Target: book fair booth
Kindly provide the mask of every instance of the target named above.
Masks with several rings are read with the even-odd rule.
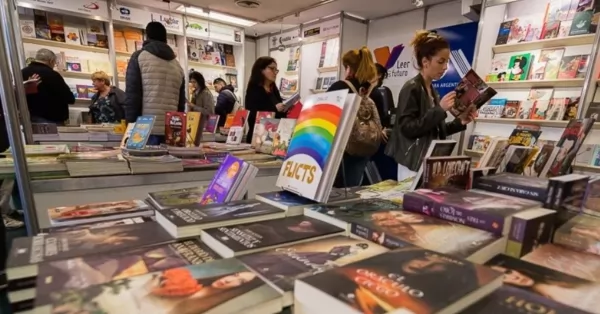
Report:
[[[600,135],[598,126],[600,73],[600,0],[411,0],[404,3],[376,0],[363,10],[352,0],[326,1],[254,21],[208,9],[166,1],[74,0],[8,0],[0,5],[0,96],[11,147],[0,157],[1,194],[18,194],[27,234],[12,239],[6,267],[7,288],[3,290],[3,272],[0,268],[0,313],[81,313],[132,314],[335,313],[496,313],[557,314],[600,313]],[[375,147],[356,128],[366,99],[347,90],[327,91],[347,73],[341,61],[344,52],[367,46],[374,60],[388,71],[384,81],[396,107],[401,87],[418,73],[411,42],[416,30],[428,30],[428,38],[444,37],[450,46],[446,72],[431,84],[441,97],[454,91],[458,98],[447,114],[447,123],[461,122],[470,109],[479,111],[463,131],[444,139],[433,139],[421,152],[422,161],[414,175],[402,180],[382,180],[375,159],[369,156],[362,186],[346,186],[337,179],[352,146]],[[125,91],[130,56],[142,49],[146,25],[155,20],[165,25],[168,43],[184,73],[188,100],[194,92],[187,73],[201,72],[214,99],[219,95],[218,77],[227,82],[240,106],[219,123],[220,115],[202,116],[198,111],[168,112],[162,117],[141,114],[134,123],[92,124],[88,111],[96,90],[91,84],[92,73],[105,72],[113,85]],[[30,121],[24,78],[16,74],[44,47],[57,55],[56,68],[75,97],[65,126]],[[278,65],[276,83],[287,111],[286,118],[276,118],[276,112],[258,111],[251,131],[244,97],[253,63],[261,56],[271,56]],[[148,145],[152,128],[165,123],[165,144]],[[261,10],[261,1],[235,1],[238,7]],[[392,124],[396,123],[396,108],[389,108]],[[264,4],[275,11],[276,4],[266,0]]]

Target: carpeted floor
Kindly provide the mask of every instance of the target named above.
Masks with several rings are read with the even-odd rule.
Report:
[[[9,249],[10,249],[10,245],[12,241],[14,238],[26,236],[26,230],[23,226],[22,228],[8,230],[7,239],[7,244]],[[0,313],[5,314],[3,313],[11,314],[13,313],[11,313],[6,293],[4,292],[5,293],[0,293]]]

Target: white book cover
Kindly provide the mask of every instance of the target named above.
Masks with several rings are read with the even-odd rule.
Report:
[[[68,26],[64,26],[65,40],[66,44],[77,45],[82,45],[81,32],[79,28]]]
[[[32,16],[23,15],[19,17],[20,21],[20,28],[22,37],[26,38],[34,38],[36,37],[35,32],[35,26],[33,16]]]
[[[226,139],[226,144],[240,144],[244,135],[244,128],[242,127],[236,126],[238,127],[231,127],[229,130],[227,140]]]
[[[344,150],[340,148],[346,146],[353,120],[344,117],[355,116],[358,109],[358,97],[348,95],[348,89],[312,95],[303,100],[303,107],[297,120],[287,153],[279,174],[276,185],[306,198],[320,202],[325,202],[328,198],[333,178],[336,174],[328,172],[337,171],[340,161]]]

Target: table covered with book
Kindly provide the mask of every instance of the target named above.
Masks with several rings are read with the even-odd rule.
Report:
[[[302,154],[312,142],[296,140],[293,134],[287,154],[277,172],[276,190],[244,199],[247,189],[256,184],[257,166],[228,153],[208,186],[154,190],[146,185],[144,197],[111,202],[70,204],[44,209],[52,225],[36,236],[15,239],[8,263],[9,299],[16,313],[95,313],[118,314],[280,313],[293,307],[294,313],[326,314],[337,313],[464,313],[468,314],[511,313],[600,314],[600,224],[599,181],[586,175],[568,174],[568,166],[562,166],[575,146],[557,146],[563,152],[550,161],[546,156],[532,157],[522,163],[512,157],[515,144],[510,144],[494,168],[474,165],[468,156],[450,156],[456,145],[456,140],[433,141],[416,176],[401,182],[385,181],[363,187],[332,188],[333,173],[338,169],[343,151],[333,147],[318,154]],[[333,110],[320,104],[340,107],[339,115],[354,115],[359,102],[356,96],[334,91],[305,100],[303,111]],[[551,164],[549,175],[541,177],[525,170],[533,160]],[[332,127],[332,142],[344,146],[348,139],[344,123]],[[580,129],[576,141],[583,141],[591,121],[574,121],[571,127]],[[312,169],[309,181],[300,170]],[[535,145],[533,136],[527,145]]]

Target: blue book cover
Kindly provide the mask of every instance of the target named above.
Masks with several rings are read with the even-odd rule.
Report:
[[[151,133],[156,117],[152,115],[144,115],[138,117],[136,121],[130,137],[128,139],[126,143],[126,149],[143,149],[145,146]]]
[[[230,193],[233,193],[232,189],[235,187],[235,184],[239,177],[244,167],[244,161],[231,155],[227,155],[227,156],[222,163],[213,179],[206,190],[202,198],[201,203],[202,204],[222,203],[226,201]]]
[[[286,191],[276,191],[263,193],[258,194],[259,198],[263,198],[269,200],[282,206],[289,207],[294,207],[298,206],[311,205],[317,203],[313,201],[305,198],[293,193]]]

